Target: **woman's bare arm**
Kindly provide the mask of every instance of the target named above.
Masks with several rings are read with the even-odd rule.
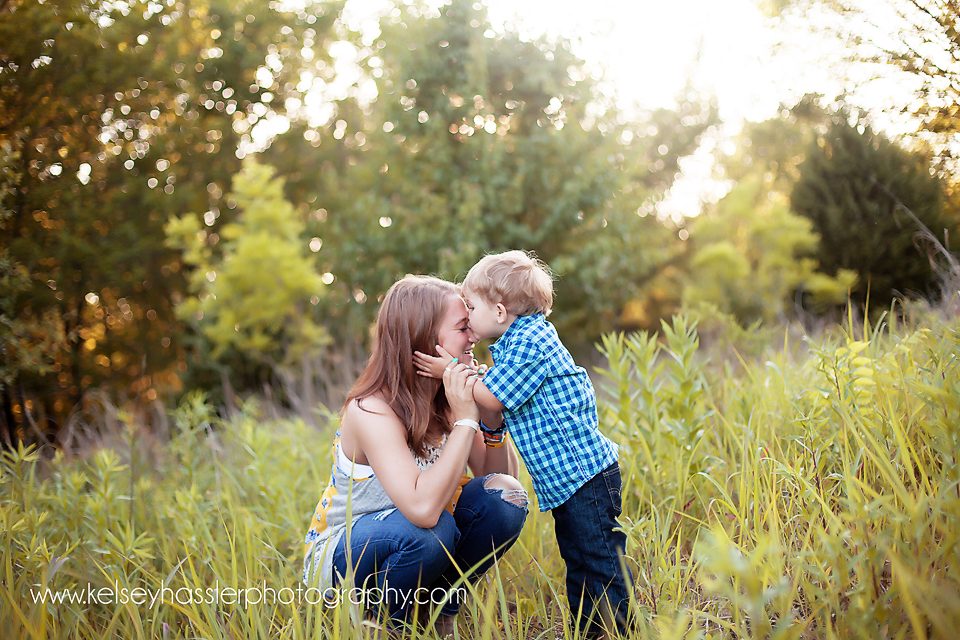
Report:
[[[481,433],[476,438],[470,455],[469,464],[471,470],[477,477],[495,473],[503,473],[519,479],[519,459],[515,448],[509,439],[500,447],[494,448],[486,447]],[[481,419],[485,427],[492,430],[496,429],[503,423],[502,412],[489,410],[478,404]],[[474,386],[474,394],[476,395],[478,387]],[[478,382],[477,386],[483,383]]]
[[[502,447],[494,448],[487,447],[483,442],[482,436],[478,436],[470,452],[469,465],[474,475],[478,477],[494,473],[500,473],[519,478],[519,459],[515,448],[512,442],[507,440]]]
[[[364,399],[362,409],[354,403],[348,406],[344,416],[344,441],[350,444],[354,451],[345,448],[345,453],[354,460],[365,457],[391,500],[410,522],[422,528],[433,528],[453,496],[476,439],[476,432],[469,426],[456,426],[449,435],[439,459],[428,469],[421,472],[407,446],[405,426],[381,398],[372,397]],[[476,379],[468,376],[465,366],[460,365],[444,374],[444,382],[454,421],[462,418],[477,420],[479,415],[472,398],[472,387]]]

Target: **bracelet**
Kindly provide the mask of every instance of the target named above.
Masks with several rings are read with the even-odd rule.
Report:
[[[491,436],[485,433],[483,434],[484,438],[484,444],[489,448],[498,448],[504,445],[506,441],[506,432],[504,432],[495,436]]]
[[[462,425],[468,426],[476,432],[479,432],[480,424],[478,421],[471,419],[461,419],[453,422],[453,427],[457,426]]]
[[[489,448],[499,448],[505,443],[507,430],[505,424],[501,424],[500,428],[494,429],[489,429],[485,424],[481,423],[480,430],[483,436],[485,445]]]

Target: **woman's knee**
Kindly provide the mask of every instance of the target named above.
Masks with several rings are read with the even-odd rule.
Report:
[[[512,476],[505,474],[492,474],[485,479],[484,484],[484,489],[488,492],[495,492],[499,491],[500,498],[505,502],[525,509],[528,505],[528,495],[518,480]]]
[[[435,530],[439,530],[441,539],[453,541],[458,532],[455,520],[452,514],[445,509],[441,514]]]
[[[449,554],[452,555],[459,535],[456,523],[453,516],[449,512],[444,511],[433,528],[424,530],[424,550],[427,554],[445,557]]]
[[[441,515],[436,525],[431,528],[412,527],[411,534],[395,551],[395,558],[402,558],[404,562],[416,564],[425,575],[433,575],[443,571],[449,565],[450,557],[454,554],[459,534],[457,527],[452,515],[445,511]]]

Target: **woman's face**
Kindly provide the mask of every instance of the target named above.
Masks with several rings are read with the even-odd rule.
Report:
[[[444,314],[440,324],[438,335],[438,343],[453,356],[468,363],[472,361],[472,350],[476,341],[469,327],[469,314],[463,301],[459,296],[451,294],[447,299]]]

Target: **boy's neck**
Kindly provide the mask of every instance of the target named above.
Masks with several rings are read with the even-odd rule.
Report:
[[[502,320],[498,319],[498,323],[496,329],[497,333],[487,337],[492,338],[498,338],[502,337],[517,319],[519,316],[513,314],[509,312],[505,312],[505,315]]]

